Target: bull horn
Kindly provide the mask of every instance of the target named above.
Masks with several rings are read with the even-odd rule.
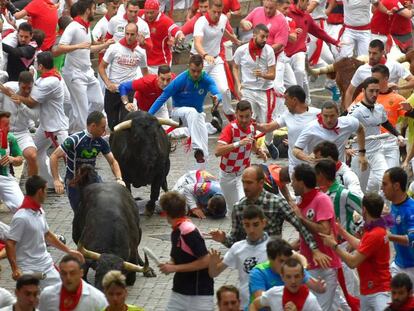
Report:
[[[329,65],[324,67],[314,69],[310,69],[311,74],[316,76],[319,75],[324,74],[333,73],[335,72],[334,65],[332,64]]]
[[[120,131],[122,130],[131,128],[132,122],[132,120],[128,120],[124,121],[118,124],[114,127],[114,132]]]
[[[140,266],[126,261],[123,262],[123,268],[128,271],[137,272],[145,272],[149,271],[149,263],[147,255],[145,253],[145,262],[143,267]],[[78,247],[78,251],[82,253],[86,259],[87,258],[94,260],[98,260],[102,256],[99,253],[91,251],[87,249],[81,244],[79,242]]]
[[[84,257],[95,260],[99,260],[101,254],[85,249],[83,245],[79,243],[78,246],[78,251],[84,255]]]
[[[173,127],[179,127],[180,125],[179,123],[171,119],[165,118],[157,118],[160,125],[167,125]]]
[[[137,272],[142,272],[144,273],[150,270],[148,258],[146,254],[145,255],[145,259],[144,266],[140,266],[129,262],[124,261],[123,266],[124,269],[128,271]]]
[[[407,59],[406,55],[403,55],[397,59],[397,62],[402,63],[406,62],[407,60]]]

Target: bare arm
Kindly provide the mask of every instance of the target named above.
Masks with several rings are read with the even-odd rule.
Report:
[[[57,238],[56,235],[49,231],[45,234],[45,241],[50,245],[66,253],[67,253],[71,250]]]
[[[194,45],[196,50],[198,54],[202,56],[206,54],[207,54],[203,47],[203,37],[197,36],[195,36],[194,39]]]
[[[115,41],[112,37],[111,39],[109,39],[105,42],[104,43],[91,45],[90,49],[91,53],[96,53],[107,48],[112,44],[116,42]]]
[[[28,15],[27,11],[23,9],[24,10],[22,10],[18,12],[17,12],[13,15],[16,20],[21,19],[27,16]]]
[[[327,221],[314,222],[309,220],[305,217],[301,217],[301,220],[311,233],[316,234],[322,233],[326,234],[330,234],[331,230],[331,227],[329,221],[325,220]]]
[[[252,23],[249,21],[245,19],[243,19],[240,21],[240,25],[241,27],[244,31],[248,31],[252,29]]]
[[[60,180],[58,169],[58,161],[60,158],[64,158],[66,154],[65,153],[61,148],[62,147],[59,147],[55,149],[55,151],[51,154],[50,158],[50,162],[51,172],[52,176],[55,181]]]
[[[265,133],[271,132],[281,127],[280,126],[276,121],[275,121],[273,121],[269,123],[261,123],[256,125],[257,130],[258,130]]]
[[[87,42],[85,42],[81,43],[72,45],[64,44],[59,44],[53,51],[53,56],[60,56],[58,55],[69,53],[78,49],[88,49],[91,47],[91,43]]]
[[[346,91],[345,98],[343,102],[343,106],[345,110],[349,110],[348,109],[352,102],[352,98],[356,88],[351,84],[350,83]]]
[[[312,13],[314,10],[319,4],[319,3],[315,1],[311,1],[308,6],[307,9],[307,11],[308,13]]]
[[[197,271],[208,268],[209,262],[209,256],[208,254],[204,256],[199,258],[198,259],[186,264],[171,265],[172,271],[170,272],[190,272]],[[162,266],[165,266],[170,264],[162,264],[163,265],[159,265],[162,271]]]
[[[118,89],[118,85],[115,84],[110,81],[108,76],[106,72],[106,70],[109,64],[103,60],[102,60],[98,67],[98,71],[106,87],[110,92],[115,93]]]
[[[16,241],[8,239],[7,241],[6,239],[6,251],[7,257],[11,267],[11,269],[13,273],[19,269],[16,259]]]
[[[244,146],[250,143],[251,144],[255,143],[254,142],[254,139],[251,137],[246,137],[239,142],[227,144],[221,142],[217,143],[215,151],[215,156],[218,157],[227,154],[240,146]]]
[[[398,244],[405,246],[409,246],[409,239],[407,235],[401,235],[389,234],[388,236],[389,240]]]
[[[297,159],[308,162],[308,163],[312,163],[313,162],[313,158],[309,155],[307,154],[301,149],[297,147],[294,147],[293,152],[293,154]]]
[[[405,80],[408,82],[405,85],[401,86],[397,86],[397,90],[412,89],[414,88],[414,77],[413,75],[409,75]]]
[[[353,269],[359,266],[366,258],[366,256],[361,253],[357,251],[351,254],[339,247],[336,247],[334,250],[341,258],[347,265],[349,267]]]
[[[122,179],[122,174],[119,165],[117,161],[114,157],[111,151],[110,153],[109,153],[105,155],[104,156],[110,166],[114,176],[118,179]]]

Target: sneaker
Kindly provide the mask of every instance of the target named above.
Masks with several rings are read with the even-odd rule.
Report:
[[[276,146],[272,143],[271,142],[268,146],[266,143],[266,146],[270,154],[270,155],[274,160],[279,158],[279,151]]]
[[[330,86],[326,86],[324,87],[332,93],[332,99],[334,102],[338,102],[340,100],[341,96],[341,95],[337,86],[335,85],[337,84],[333,84]]]
[[[194,153],[194,157],[195,157],[197,163],[204,163],[205,161],[203,151],[199,149],[196,149]]]
[[[218,131],[216,132],[221,132],[222,128],[222,126],[221,126],[219,121],[218,118],[214,117],[213,118],[211,122],[210,122],[213,127]]]

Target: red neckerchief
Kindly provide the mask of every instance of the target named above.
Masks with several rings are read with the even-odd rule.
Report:
[[[55,69],[57,68],[52,68],[52,69],[45,72],[41,74],[41,78],[53,77],[57,77],[60,81],[61,80],[61,76],[57,70]]]
[[[8,145],[8,131],[4,129],[0,128],[0,141],[1,145],[0,147],[3,149],[7,149]]]
[[[341,160],[340,162],[339,160],[336,164],[336,172],[341,168],[342,164]]]
[[[187,221],[188,221],[192,222],[191,221],[189,218],[184,216],[184,217],[177,218],[175,222],[172,226],[173,231],[177,230],[181,224]]]
[[[294,294],[289,291],[286,286],[285,286],[283,290],[282,303],[284,307],[288,302],[292,302],[295,304],[297,311],[301,311],[304,305],[309,294],[309,290],[307,286],[305,285],[301,285],[298,292]]]
[[[122,38],[119,42],[121,45],[130,49],[133,51],[134,51],[134,49],[138,46],[138,42],[137,41],[134,43],[130,45],[127,42],[125,38],[126,37]]]
[[[400,311],[410,311],[414,310],[414,296],[411,296],[404,305],[398,307],[393,305],[392,303],[389,305],[391,310]]]
[[[83,20],[80,16],[76,16],[73,20],[77,22],[83,26],[85,27],[86,31],[87,34],[88,32],[88,30],[90,26],[90,22],[87,22]]]
[[[253,38],[249,41],[249,45],[248,47],[250,55],[255,62],[256,60],[256,58],[260,58],[263,48],[257,46]]]
[[[123,18],[129,22],[128,17],[127,19],[127,15],[126,12],[123,16]],[[135,16],[135,19],[131,22],[137,23],[138,21],[138,16]]]
[[[339,130],[340,128],[338,126],[338,120],[336,123],[333,128],[330,128],[326,127],[326,126],[323,122],[322,115],[320,112],[317,116],[318,123],[325,129],[334,131],[338,136],[339,134]]]
[[[299,208],[303,208],[307,206],[308,206],[318,193],[320,191],[317,189],[313,189],[308,192],[303,194],[302,196],[302,200],[300,204],[298,206]]]
[[[69,311],[74,310],[77,306],[80,300],[82,292],[82,281],[80,281],[80,283],[75,293],[68,292],[64,286],[62,286],[60,296],[60,300],[59,311]]]
[[[204,15],[207,20],[209,24],[209,26],[217,26],[220,19],[220,18],[215,22],[213,22],[209,14],[209,12],[206,12],[205,15]]]
[[[41,205],[32,198],[31,197],[26,195],[24,198],[24,199],[21,206],[20,205],[19,209],[32,209],[32,210],[37,212],[37,211],[41,212]]]
[[[105,14],[105,17],[107,20],[108,21],[112,18],[107,14]]]
[[[382,56],[379,63],[380,64],[386,65],[385,64],[387,60],[385,57],[386,56]]]

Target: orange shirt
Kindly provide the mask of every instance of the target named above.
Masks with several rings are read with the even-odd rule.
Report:
[[[405,117],[405,110],[402,109],[400,103],[406,100],[405,98],[396,92],[392,91],[392,92],[384,94],[379,94],[377,99],[377,103],[381,104],[384,108],[387,114],[388,119],[391,124],[395,127],[398,121],[399,117]],[[360,102],[363,98],[362,92],[355,98],[354,103]],[[388,131],[381,127],[381,133],[387,133]]]

